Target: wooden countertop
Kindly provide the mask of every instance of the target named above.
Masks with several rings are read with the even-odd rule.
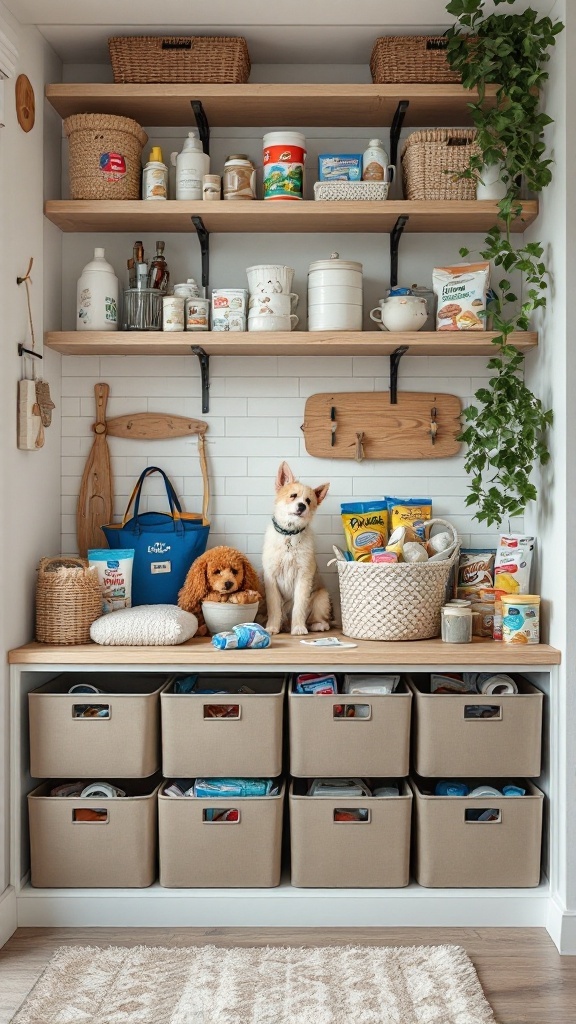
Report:
[[[352,640],[333,630],[330,634],[358,645],[354,648],[316,648],[300,643],[303,638],[282,634],[274,638],[271,647],[260,651],[255,649],[217,651],[207,637],[197,638],[177,646],[147,646],[141,647],[103,646],[92,643],[84,645],[52,645],[33,642],[8,652],[9,664],[30,665],[153,665],[238,667],[253,666],[274,666],[352,668],[367,666],[436,666],[441,667],[474,665],[501,668],[512,666],[519,670],[525,667],[556,665],[561,662],[561,651],[544,644],[519,647],[476,637],[471,645],[447,644],[438,639],[406,642],[383,642]],[[316,634],[310,634],[306,639],[313,639]]]

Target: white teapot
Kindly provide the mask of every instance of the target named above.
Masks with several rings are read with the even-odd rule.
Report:
[[[411,332],[420,330],[424,325],[428,316],[427,302],[424,297],[412,294],[411,289],[398,287],[390,289],[388,296],[379,301],[379,306],[370,311],[370,318],[382,328],[392,332]]]

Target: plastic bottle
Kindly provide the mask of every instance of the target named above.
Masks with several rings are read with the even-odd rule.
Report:
[[[106,260],[104,248],[94,248],[94,258],[83,269],[77,285],[77,330],[106,331],[116,331],[118,327],[118,300],[119,284],[113,268]]]
[[[362,164],[362,181],[387,181],[387,173],[388,157],[381,140],[377,139],[371,139],[363,155]]]
[[[163,161],[162,148],[156,147],[152,147],[149,159],[144,168],[143,175],[143,186],[142,191],[144,200],[167,200],[168,196],[168,167]]]
[[[203,196],[203,177],[209,173],[210,167],[210,160],[208,155],[203,152],[202,145],[195,132],[189,132],[181,153],[173,152],[171,156],[171,162],[176,168],[176,200],[200,200]]]

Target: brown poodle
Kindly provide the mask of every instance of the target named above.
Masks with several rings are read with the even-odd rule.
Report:
[[[201,605],[203,601],[220,602],[229,602],[239,604],[247,604],[262,600],[260,589],[261,585],[256,572],[246,556],[236,549],[226,546],[219,546],[210,550],[195,560],[188,572],[183,586],[179,593],[178,604],[182,608],[193,613],[198,618],[199,624],[198,635],[203,635],[207,632],[202,613]]]

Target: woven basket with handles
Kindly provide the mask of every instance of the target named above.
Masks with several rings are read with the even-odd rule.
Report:
[[[110,55],[115,83],[227,83],[242,84],[248,81],[251,67],[247,44],[243,37],[113,37],[108,40]]]
[[[407,200],[476,200],[476,179],[459,178],[459,173],[468,168],[471,155],[477,152],[476,133],[475,129],[429,129],[412,133],[407,139],[402,152],[402,171],[404,195]]]
[[[69,164],[71,199],[98,200],[128,200],[140,198],[142,165],[141,165],[142,151],[148,137],[137,122],[127,117],[105,114],[76,114],[64,119],[64,128],[69,141]]]
[[[442,520],[434,519],[433,524],[443,523],[453,535],[454,550],[446,560],[415,563],[383,564],[379,563],[337,561],[341,604],[343,634],[358,639],[385,641],[400,641],[429,639],[439,635],[441,621],[440,610],[448,594],[452,574],[458,562],[459,550],[456,532],[452,525]]]
[[[409,83],[433,83],[444,84],[460,82],[460,75],[452,71],[448,63],[445,50],[447,42],[446,37],[410,36],[398,36],[396,37],[381,37],[376,40],[371,56],[370,65],[373,82],[380,84]]]
[[[41,559],[38,568],[36,591],[36,638],[38,642],[54,644],[81,644],[90,642],[90,626],[102,613],[102,593],[96,569],[88,569],[88,563],[85,559],[59,556]]]

